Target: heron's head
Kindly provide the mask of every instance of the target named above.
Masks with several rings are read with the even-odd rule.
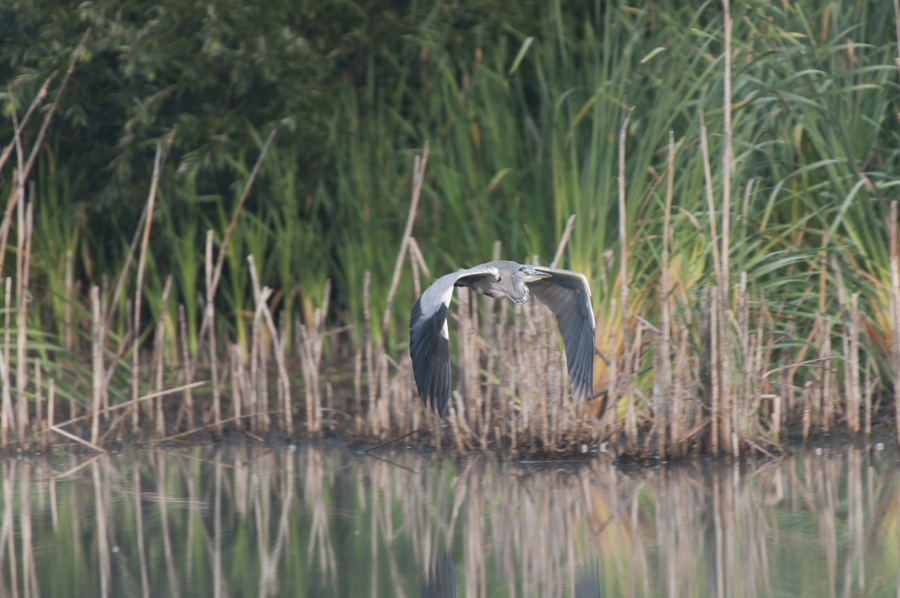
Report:
[[[525,265],[519,268],[517,275],[524,283],[530,283],[542,279],[550,277],[550,274],[538,271],[533,266]]]

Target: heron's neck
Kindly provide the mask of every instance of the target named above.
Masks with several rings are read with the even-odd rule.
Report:
[[[528,285],[518,277],[514,276],[512,280],[513,293],[510,295],[510,299],[517,304],[521,304],[525,302],[529,293]]]

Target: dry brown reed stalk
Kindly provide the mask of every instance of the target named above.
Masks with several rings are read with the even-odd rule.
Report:
[[[898,56],[895,60],[898,67],[898,72],[900,72],[900,3],[898,3],[898,0],[893,0],[893,3],[895,15],[895,33],[898,44],[897,48]],[[900,120],[900,114],[898,114],[898,120]]]
[[[835,399],[835,389],[834,374],[831,367],[826,367],[823,371],[823,382],[822,393],[823,409],[822,426],[824,432],[828,432],[834,423]],[[831,317],[828,315],[821,319],[820,348],[820,359],[830,358],[832,354],[831,343]]]
[[[850,355],[851,335],[849,329],[849,311],[846,305],[845,289],[840,269],[836,259],[833,255],[831,265],[837,289],[838,302],[841,319],[841,355],[843,362],[844,379],[843,383],[844,391],[844,399],[847,405],[846,419],[848,427],[852,427],[853,416],[851,405],[853,395],[852,386],[852,374],[850,370],[852,362]],[[856,413],[858,419],[858,409]]]
[[[718,301],[716,329],[720,337],[716,341],[715,367],[719,370],[716,374],[716,384],[721,386],[718,390],[720,399],[713,420],[716,428],[721,430],[721,440],[727,446],[732,444],[732,394],[730,382],[730,335],[728,331],[728,292],[730,285],[727,267],[728,240],[725,236],[724,228],[728,226],[729,215],[725,208],[730,209],[730,198],[726,195],[724,200],[727,205],[723,207],[723,231],[722,246],[720,251],[716,222],[711,170],[704,113],[700,111],[700,135],[711,242],[717,293],[710,301]]]
[[[227,253],[228,244],[245,202],[253,185],[264,158],[278,129],[272,129],[259,155],[232,215],[229,225],[224,234],[214,272],[207,275],[207,305],[211,304],[215,296]],[[208,311],[204,313],[198,338],[202,339],[207,331],[214,323],[214,313]],[[191,363],[191,373],[193,374],[199,350]],[[209,254],[206,260],[211,261]],[[208,246],[207,253],[211,252]]]
[[[55,379],[51,378],[50,377],[48,391],[48,403],[47,405],[46,424],[43,430],[43,444],[45,451],[50,445],[50,430],[54,427],[55,407]]]
[[[55,432],[88,448],[99,453],[106,453],[106,450],[99,446],[61,428],[57,426],[50,426],[51,431]]]
[[[287,371],[284,329],[279,333],[267,304],[267,298],[271,293],[271,289],[264,287],[258,297],[259,304],[257,308],[261,311],[268,325],[272,342],[274,346],[275,355],[278,372],[279,392],[280,402],[283,410],[284,430],[289,436],[293,435],[294,428],[293,423],[292,402],[288,370]],[[319,363],[321,360],[322,340],[324,336],[320,331],[318,354]],[[252,260],[252,256],[248,256],[253,274],[251,279],[256,280],[255,265]],[[320,330],[324,331],[324,321],[325,315],[321,315]],[[323,310],[327,310],[328,298],[327,295],[323,302]],[[330,288],[330,279],[326,284],[326,294]],[[319,364],[316,364],[316,377],[318,377]],[[317,415],[321,421],[321,409]]]
[[[367,270],[364,274],[363,281],[363,306],[365,349],[366,376],[368,395],[368,414],[375,413],[376,409],[376,384],[373,359],[374,355],[374,345],[372,337],[371,322],[370,297],[371,272]],[[368,418],[370,433],[376,437],[380,437],[379,421],[374,418]],[[357,417],[367,420],[364,413],[358,413]]]
[[[619,279],[620,283],[620,326],[622,334],[622,355],[625,359],[621,369],[624,374],[623,386],[625,387],[626,400],[630,406],[634,398],[629,392],[632,388],[629,362],[630,350],[628,331],[628,303],[627,236],[626,227],[627,213],[625,205],[625,146],[628,123],[630,119],[630,109],[624,115],[620,128],[618,140],[618,173],[617,177],[620,257]],[[629,449],[633,449],[631,435],[627,433]],[[611,380],[610,390],[614,389],[619,380]],[[615,355],[615,348],[611,347],[611,355]],[[628,423],[626,423],[626,434],[628,430]]]
[[[556,252],[550,266],[554,268],[558,266],[562,257],[562,254],[573,229],[576,216],[576,214],[571,214],[566,224],[557,247]],[[495,254],[497,253],[496,249],[499,242],[495,242]],[[498,256],[493,259],[498,259]]]
[[[10,99],[12,117],[15,124],[14,136],[13,140],[9,142],[0,155],[0,171],[2,171],[3,167],[8,159],[12,149],[21,147],[21,136],[35,110],[43,101],[46,97],[50,83],[54,80],[58,72],[54,71],[47,78],[32,101],[21,121],[18,121],[15,105],[15,98],[11,86],[8,87],[8,95]]]
[[[409,240],[411,255],[415,255],[415,260],[419,268],[427,279],[431,279],[431,274],[415,238],[411,236]]]
[[[399,279],[415,219],[422,186],[424,182],[424,175],[427,164],[429,149],[429,145],[426,140],[421,156],[415,156],[410,204],[407,221],[404,230],[387,298],[386,308],[382,319],[381,334],[383,343],[386,336],[395,293],[399,283]]]
[[[232,215],[229,225],[225,232],[219,251],[219,256],[214,269],[212,267],[212,231],[208,232],[206,252],[206,304],[198,338],[203,339],[205,334],[209,332],[209,353],[213,384],[213,420],[221,420],[221,410],[218,381],[216,374],[216,348],[214,318],[214,300],[227,253],[227,247],[243,206],[248,196],[266,154],[278,129],[272,129],[259,155]],[[192,378],[195,371],[199,350],[188,365],[188,377]]]
[[[17,440],[20,447],[25,446],[26,431],[28,424],[28,403],[26,392],[28,383],[26,354],[27,331],[26,323],[27,307],[27,296],[31,254],[31,239],[33,220],[33,201],[28,201],[27,206],[23,206],[24,199],[20,199],[18,212],[19,224],[17,239],[17,278],[16,301],[16,337],[17,361],[16,366],[17,410],[16,420],[17,426]],[[24,197],[24,185],[20,190],[20,197]]]
[[[477,368],[472,368],[474,356],[472,347],[474,334],[471,317],[470,300],[470,294],[467,288],[459,288],[455,294],[457,300],[458,328],[457,334],[458,344],[458,359],[461,382],[459,386],[463,389],[461,394],[454,393],[454,400],[459,403],[456,407],[456,415],[459,419],[459,426],[466,436],[466,440],[470,440],[472,435],[467,419],[470,411],[474,413],[475,407],[474,403],[477,386]],[[467,398],[468,404],[463,403]]]
[[[324,327],[330,300],[331,282],[328,278],[323,291],[322,304],[313,310],[313,321],[300,328],[301,343],[299,347],[305,388],[305,396],[307,419],[307,430],[309,434],[315,436],[321,433],[322,417],[321,390],[319,380],[324,337]],[[387,380],[387,373],[386,369],[380,374]],[[370,396],[373,383],[370,378]]]
[[[487,382],[484,401],[487,406],[483,431],[486,435],[488,429],[492,427],[496,429],[491,416],[497,416],[501,420],[505,418],[506,408],[506,398],[502,393],[502,380],[503,376],[501,372],[503,361],[502,357],[505,344],[504,335],[506,320],[506,313],[502,312],[499,318],[495,317],[493,312],[494,302],[489,299],[485,298],[492,321],[494,343],[487,349],[487,362],[486,366]],[[492,253],[492,260],[497,261],[501,258],[502,244],[498,239],[494,241]],[[495,437],[499,447],[500,437],[498,433]],[[498,405],[497,409],[492,408],[494,404]],[[495,391],[498,396],[494,397]]]
[[[858,434],[860,430],[860,409],[862,401],[860,389],[859,372],[859,355],[860,315],[858,305],[858,293],[852,293],[850,304],[850,337],[849,342],[850,384],[850,395],[846,398],[848,405],[848,418],[851,430],[854,434]]]
[[[719,432],[720,428],[720,418],[721,404],[719,378],[719,337],[717,329],[719,324],[718,312],[719,304],[716,298],[717,289],[714,285],[710,290],[710,306],[709,328],[710,350],[711,407],[711,454],[719,454],[720,440]]]
[[[748,416],[748,406],[752,405],[751,393],[752,367],[752,357],[749,306],[749,301],[747,287],[747,271],[741,271],[738,289],[738,337],[740,349],[741,364],[739,392],[734,413],[734,422],[733,427],[736,432],[735,439],[732,446],[732,455],[736,460],[740,457],[738,441],[742,442],[746,438],[749,427]]]
[[[72,54],[69,65],[61,83],[60,88],[58,89],[53,102],[47,111],[38,134],[36,137],[28,160],[21,172],[23,180],[27,179],[38,153],[42,145],[50,122],[58,106],[63,93],[70,78],[75,68],[78,58],[81,54],[85,43],[91,31],[89,28],[84,34]]]
[[[113,294],[106,306],[106,316],[104,326],[104,330],[109,330],[115,310],[124,287],[124,283],[129,274],[130,268],[132,262],[139,243],[143,238],[149,205],[149,201],[144,207],[136,227],[132,242],[127,253],[125,262],[119,275],[116,284]],[[67,279],[70,275],[70,251],[67,255]],[[111,367],[115,366],[114,362]]]
[[[101,443],[112,431],[116,429],[121,420],[125,417],[130,410],[138,404],[155,398],[184,391],[187,388],[194,388],[206,384],[206,381],[199,381],[185,386],[181,386],[152,393],[135,399],[112,405],[100,412],[104,416],[120,409],[125,409],[121,415],[110,425],[100,440]],[[61,427],[82,421],[93,417],[92,413],[78,416],[72,418],[55,425],[61,429]]]
[[[761,412],[762,398],[764,391],[762,372],[764,361],[764,349],[766,345],[766,332],[768,321],[766,307],[766,296],[764,292],[760,292],[757,298],[757,302],[760,307],[757,318],[755,340],[751,352],[754,356],[751,376],[752,400],[749,412],[752,418],[750,422],[750,435],[756,437],[762,428]]]
[[[99,287],[93,284],[90,290],[92,317],[92,362],[93,366],[92,375],[91,425],[91,444],[97,444],[99,437],[99,422],[102,405],[103,381],[104,381],[102,323],[100,305]]]
[[[243,405],[243,397],[244,393],[243,388],[246,384],[244,377],[243,358],[243,353],[240,344],[232,343],[230,353],[230,373],[232,393],[232,411],[235,418],[235,426],[239,431],[242,427]]]
[[[9,361],[10,341],[9,337],[10,333],[10,309],[11,279],[7,276],[5,285],[4,342],[2,354],[0,358],[0,386],[2,386],[2,410],[0,410],[0,449],[6,449],[8,442],[8,434],[14,423],[13,405],[11,395],[10,365]]]
[[[261,433],[263,426],[263,413],[265,409],[263,405],[265,399],[261,379],[265,378],[266,374],[261,353],[264,352],[261,325],[261,312],[255,308],[251,324],[250,371],[250,393],[251,412],[255,416],[250,420],[252,432]],[[251,269],[250,273],[252,286],[255,298],[260,296],[260,290],[255,269]]]
[[[233,417],[229,417],[216,422],[212,422],[195,428],[161,438],[154,438],[146,440],[142,440],[134,443],[139,446],[158,444],[180,439],[208,430],[213,429],[220,430],[224,425],[236,422],[237,418]],[[263,438],[249,430],[245,430],[244,435],[260,443],[266,442]],[[280,408],[261,414],[265,416],[278,415],[282,412]],[[246,419],[260,415],[255,413],[246,413],[241,416],[242,419]],[[180,392],[183,388],[171,389],[175,392]]]
[[[729,264],[730,242],[731,188],[731,175],[733,158],[732,147],[731,114],[731,84],[732,50],[731,46],[732,24],[729,0],[722,0],[724,28],[723,112],[723,124],[724,144],[722,160],[722,184],[723,188],[722,217],[721,261],[719,264],[721,275],[718,280],[721,306],[719,311],[720,319],[719,328],[721,335],[721,381],[725,407],[725,441],[732,447],[731,456],[737,460],[740,456],[740,448],[736,423],[737,419],[733,388],[731,384],[731,336],[728,331],[728,317],[731,313],[728,303],[731,276]],[[715,216],[710,212],[710,219]],[[711,242],[717,243],[714,237]]]
[[[379,428],[388,434],[392,428],[390,418],[392,404],[390,390],[390,382],[388,374],[389,357],[383,347],[378,351],[378,359],[375,364],[376,372],[376,379],[378,382],[378,391],[384,399],[378,403],[375,417],[379,419]]]
[[[66,351],[72,351],[74,346],[73,340],[74,336],[72,317],[73,287],[73,281],[74,277],[73,270],[73,254],[72,250],[67,250],[66,255],[64,282],[63,328],[63,346]]]
[[[43,437],[46,430],[45,426],[46,424],[43,417],[43,398],[41,358],[36,356],[34,366],[35,396],[34,400],[35,404],[35,415],[32,433],[33,443],[37,445],[37,439]]]
[[[811,414],[812,410],[811,406],[812,400],[812,381],[807,381],[804,386],[803,393],[802,432],[801,430],[802,441],[806,444],[810,429],[812,416]]]
[[[637,437],[638,433],[635,406],[635,387],[633,383],[634,377],[634,366],[629,367],[629,364],[636,364],[638,360],[636,354],[640,346],[640,340],[643,328],[643,324],[639,319],[635,332],[635,341],[632,347],[631,355],[627,356],[625,361],[626,375],[626,387],[625,392],[627,400],[626,402],[625,431],[626,444],[629,454],[635,454],[637,449]]]
[[[354,406],[353,410],[354,414],[353,422],[354,426],[354,434],[358,436],[362,433],[363,427],[363,418],[362,379],[362,367],[363,355],[362,350],[357,349],[354,356]]]
[[[694,428],[698,413],[693,400],[688,401],[688,389],[697,386],[691,374],[691,367],[688,346],[689,332],[683,318],[678,319],[679,324],[676,329],[678,335],[675,365],[673,376],[673,394],[675,401],[676,411],[672,420],[672,436],[676,441],[675,446],[679,456],[684,456],[687,452],[688,431]]]
[[[891,204],[891,219],[889,224],[890,242],[890,272],[891,286],[889,291],[892,329],[892,355],[894,382],[895,408],[897,427],[898,440],[900,440],[900,243],[898,243],[898,201],[894,200]],[[898,26],[898,40],[900,40],[900,9],[896,9],[898,0],[894,0]],[[898,58],[898,67],[900,67],[900,58]],[[897,51],[900,53],[900,46]]]
[[[865,370],[865,376],[863,385],[864,393],[864,432],[867,437],[871,435],[872,413],[872,395],[874,388],[878,381],[877,380],[871,380],[871,361],[867,359]]]
[[[156,354],[155,363],[156,367],[155,386],[157,392],[163,390],[163,376],[165,361],[164,349],[165,337],[165,328],[169,297],[172,284],[172,277],[170,274],[166,279],[162,296],[160,316],[157,322],[154,341],[154,351]],[[154,416],[156,432],[157,436],[165,436],[165,419],[163,407],[162,396],[158,396],[155,400],[155,416]]]
[[[414,272],[422,271],[427,281],[431,278],[430,271],[426,263],[416,240],[414,236],[410,236],[408,242],[410,258],[410,262],[415,268]],[[417,296],[421,294],[420,286],[415,286]],[[419,281],[414,275],[414,285],[420,285]]]
[[[189,338],[187,334],[185,308],[183,303],[179,303],[179,327],[181,339],[182,368],[185,378],[182,382],[189,387],[185,389],[183,401],[178,413],[176,420],[175,429],[179,427],[182,415],[185,415],[187,419],[187,427],[191,429],[194,425],[194,415],[193,398],[191,390],[189,386],[193,381],[193,373],[188,366],[190,359],[190,355]]]
[[[58,106],[60,98],[75,67],[77,59],[90,32],[88,28],[72,55],[68,69],[58,90],[53,103],[45,115],[40,129],[37,135],[27,162],[24,161],[24,154],[21,143],[21,135],[25,122],[18,124],[14,108],[13,115],[15,126],[14,140],[10,143],[16,147],[19,167],[14,175],[14,182],[2,223],[0,227],[0,247],[6,247],[11,223],[12,211],[18,203],[24,200],[24,186],[45,136],[50,122]],[[0,271],[3,270],[6,252],[2,251],[0,255]],[[38,97],[29,109],[25,116],[29,116],[41,95],[40,91]],[[10,152],[4,150],[4,155],[0,164],[0,170]],[[19,231],[24,230],[20,225]]]
[[[729,0],[722,0],[724,31],[724,43],[723,60],[724,64],[723,83],[723,122],[724,144],[722,159],[722,178],[723,192],[722,215],[722,236],[721,267],[723,280],[718,281],[720,285],[727,283],[726,278],[730,276],[729,264],[730,232],[731,168],[733,159],[732,150],[731,111],[732,104],[731,93],[731,78],[732,64],[731,47],[732,25]],[[719,289],[723,294],[727,294],[728,286],[723,286]],[[713,237],[713,243],[717,242]]]
[[[149,242],[149,235],[152,222],[158,184],[161,173],[161,168],[163,153],[162,143],[157,143],[153,172],[150,189],[145,210],[146,214],[143,231],[136,276],[136,289],[134,298],[133,325],[134,335],[132,349],[132,400],[140,396],[139,384],[140,380],[140,334],[141,304],[143,297],[143,279],[146,261],[146,255]],[[133,410],[132,429],[133,433],[137,434],[139,430],[139,409]],[[101,324],[96,333],[96,337],[102,337],[104,333],[103,327]],[[95,343],[102,342],[102,338],[96,338]],[[99,307],[96,316],[99,318]],[[96,438],[92,432],[92,438]]]
[[[268,389],[268,380],[270,348],[269,337],[266,327],[263,325],[262,314],[256,319],[256,330],[258,342],[258,351],[257,355],[258,363],[258,375],[256,383],[258,389],[257,394],[258,404],[257,406],[261,414],[258,419],[259,429],[259,433],[266,433],[270,430],[271,419],[269,415],[268,416],[270,399]],[[266,297],[263,302],[268,301]]]
[[[215,279],[212,266],[213,260],[213,230],[208,230],[206,240],[205,259],[206,301],[204,311],[204,323],[209,319],[210,324],[206,331],[208,335],[207,344],[209,359],[210,375],[212,383],[213,402],[212,409],[212,420],[216,423],[221,420],[221,401],[217,370],[217,349],[216,332],[214,323],[215,311],[214,303],[215,287]],[[220,258],[224,257],[225,249],[224,244],[220,251]],[[196,362],[196,355],[192,364],[189,375],[193,374],[193,366]]]
[[[659,391],[660,398],[657,409],[658,449],[660,459],[666,460],[667,433],[669,425],[668,404],[674,403],[673,410],[680,410],[678,403],[681,397],[672,395],[672,373],[670,341],[671,330],[669,304],[670,284],[670,257],[669,252],[670,228],[674,181],[674,133],[670,129],[668,140],[666,196],[666,204],[664,216],[660,300],[660,325],[661,331],[658,351]],[[676,430],[673,429],[670,438],[676,438]]]
[[[421,296],[422,291],[421,286],[419,267],[412,249],[412,243],[410,243],[408,247],[409,259],[412,273],[414,294],[417,297]]]

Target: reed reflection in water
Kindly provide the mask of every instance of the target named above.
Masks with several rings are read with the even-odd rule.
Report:
[[[431,596],[719,596],[898,596],[898,461],[896,451],[833,448],[766,463],[726,465],[703,461],[671,466],[619,469],[603,458],[581,463],[499,463],[487,455],[460,463],[437,456],[398,451],[379,454],[384,460],[362,456],[343,447],[282,449],[231,446],[178,448],[89,457],[71,456],[0,461],[3,486],[0,531],[0,597],[95,596]]]

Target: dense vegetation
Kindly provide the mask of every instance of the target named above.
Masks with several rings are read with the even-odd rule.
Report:
[[[13,1],[0,6],[0,71],[9,83],[0,138],[14,139],[13,98],[19,118],[52,71],[51,97],[79,42],[78,59],[33,170],[34,227],[29,325],[63,336],[65,253],[72,251],[86,315],[88,286],[121,272],[149,190],[156,142],[171,138],[153,217],[144,289],[150,318],[159,320],[166,275],[175,276],[166,318],[173,331],[184,303],[191,349],[199,345],[205,231],[214,230],[218,245],[266,135],[278,130],[230,243],[216,304],[218,336],[247,348],[255,301],[244,259],[252,253],[263,284],[274,288],[270,309],[311,325],[328,278],[333,280],[331,324],[351,324],[357,345],[370,333],[380,343],[381,327],[364,325],[363,273],[372,272],[372,321],[380,323],[408,209],[413,156],[429,141],[431,154],[413,234],[433,274],[485,261],[499,239],[504,258],[550,260],[570,214],[578,214],[562,265],[588,274],[599,313],[598,347],[613,329],[624,338],[610,299],[621,299],[617,193],[618,129],[627,113],[625,185],[628,309],[660,325],[654,306],[659,302],[669,131],[675,138],[670,278],[672,317],[691,326],[690,344],[703,354],[707,331],[697,320],[711,284],[732,288],[746,271],[751,315],[773,340],[757,369],[782,366],[787,348],[799,359],[819,354],[825,336],[820,319],[849,320],[851,294],[860,293],[862,359],[857,368],[876,380],[879,396],[889,396],[893,379],[890,301],[890,202],[897,197],[898,141],[895,15],[889,2],[755,2],[732,7],[731,60],[724,60],[723,6],[714,2],[651,2],[636,8],[616,2],[450,2],[148,3]],[[390,353],[402,354],[413,284],[404,268],[385,342]],[[119,339],[127,333],[125,292],[109,331]],[[710,186],[705,182],[701,114],[708,130]],[[803,386],[816,372],[800,369],[781,384]],[[692,366],[699,386],[709,386],[703,356]],[[22,132],[26,149],[39,137],[37,124]],[[710,239],[715,221],[724,255],[716,256]],[[13,189],[9,164],[0,183],[6,193]],[[596,386],[603,387],[608,375],[600,367]],[[721,161],[730,146],[734,160]]]

